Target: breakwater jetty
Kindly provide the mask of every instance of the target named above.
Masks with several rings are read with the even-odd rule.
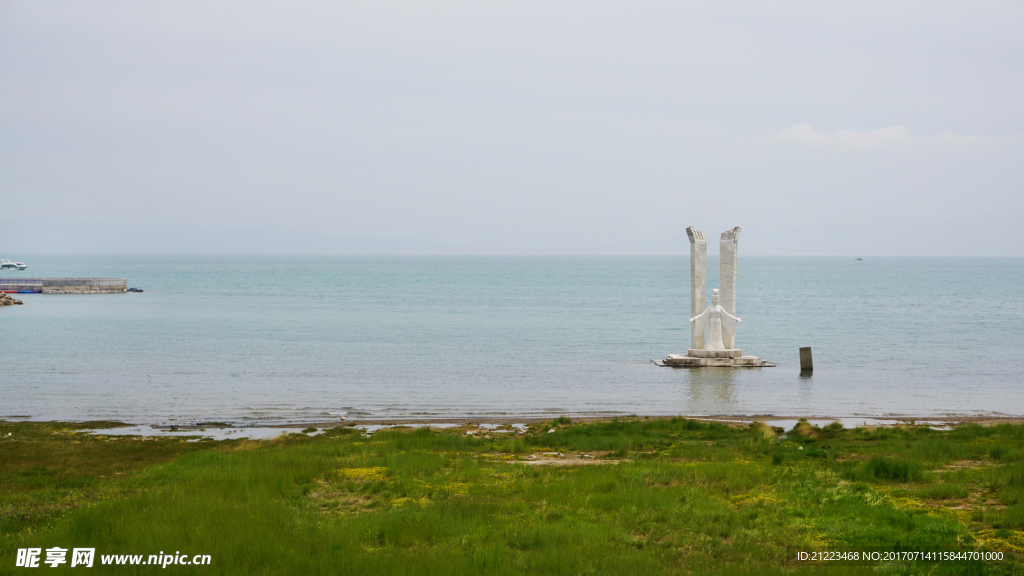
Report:
[[[127,292],[127,280],[114,278],[0,278],[0,292],[11,293],[78,294],[118,293]]]

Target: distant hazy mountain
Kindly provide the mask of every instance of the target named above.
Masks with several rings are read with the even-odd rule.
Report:
[[[21,253],[161,253],[214,254],[335,253],[400,253],[404,254],[465,252],[460,247],[408,239],[351,238],[270,227],[238,228],[229,227],[155,224],[97,223],[61,220],[32,219],[28,220],[0,220],[0,255],[7,257]]]

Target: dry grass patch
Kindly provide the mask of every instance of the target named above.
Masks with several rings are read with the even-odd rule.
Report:
[[[820,430],[809,423],[805,420],[800,420],[794,427],[790,433],[796,437],[803,438],[816,439],[820,437]]]
[[[755,421],[750,426],[750,430],[755,439],[769,441],[776,440],[778,436],[774,428],[763,422],[759,421]]]
[[[355,513],[371,509],[372,501],[364,496],[342,489],[338,488],[323,480],[316,480],[318,488],[307,494],[307,501],[322,513],[337,514]]]

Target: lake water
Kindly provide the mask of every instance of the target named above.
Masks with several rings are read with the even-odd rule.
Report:
[[[1021,371],[1024,347],[1024,258],[947,258],[750,257],[740,254],[737,346],[779,366],[753,369],[669,369],[649,362],[689,348],[689,261],[687,257],[115,256],[18,256],[31,266],[24,272],[2,271],[3,276],[123,277],[146,292],[111,295],[19,295],[25,306],[0,308],[0,419],[116,420],[153,424],[214,420],[246,424],[369,418],[502,417],[566,414],[864,416],[1024,415]],[[813,346],[814,376],[800,377],[798,347]],[[709,257],[709,290],[717,285],[718,260]]]

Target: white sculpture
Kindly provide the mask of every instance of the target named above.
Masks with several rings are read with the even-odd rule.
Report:
[[[690,259],[691,269],[691,279],[690,283],[691,293],[691,316],[698,316],[705,309],[706,295],[705,278],[707,245],[704,234],[693,227],[687,227],[686,231],[691,245],[691,255]],[[694,324],[691,330],[691,349],[703,349],[705,344],[703,328],[699,331]]]
[[[691,246],[690,262],[691,268],[690,286],[691,294],[691,346],[686,355],[670,354],[661,365],[667,366],[696,368],[709,367],[748,367],[775,366],[755,356],[744,356],[736,346],[736,328],[741,319],[736,316],[736,300],[738,240],[742,229],[735,227],[723,233],[720,240],[720,276],[721,298],[718,289],[713,290],[712,305],[705,307],[706,240],[704,234],[690,226],[686,230]]]
[[[721,234],[720,245],[720,273],[721,305],[729,314],[736,315],[738,241],[741,231],[740,227],[735,227]],[[735,349],[735,341],[733,337],[723,333],[723,344],[728,349]]]
[[[734,342],[737,324],[741,319],[732,315],[719,304],[719,289],[714,289],[712,295],[712,304],[705,309],[700,315],[690,318],[690,322],[694,324],[695,330],[701,333],[708,327],[708,331],[703,350],[714,351],[723,351],[728,350],[723,342]]]

